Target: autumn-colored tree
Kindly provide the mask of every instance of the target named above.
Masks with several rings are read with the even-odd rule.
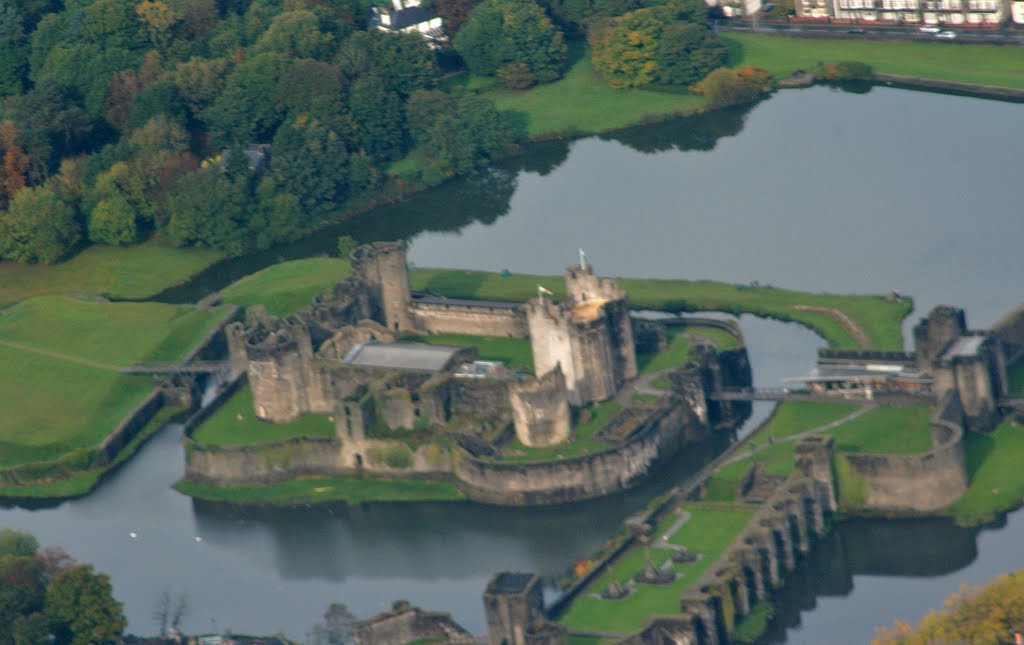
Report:
[[[653,83],[657,79],[658,69],[657,56],[663,23],[651,9],[636,10],[594,28],[591,40],[593,65],[610,86],[618,88],[636,87]]]
[[[968,643],[972,645],[996,645],[1013,642],[1015,632],[1024,631],[1024,569],[1014,573],[1002,575],[981,588],[963,587],[948,598],[942,611],[930,611],[915,629],[904,621],[897,621],[892,627],[881,629],[871,645],[932,645],[936,643]]]
[[[758,100],[770,89],[770,78],[766,79],[762,74],[754,72],[744,72],[727,68],[720,68],[713,71],[706,77],[690,89],[695,93],[706,95],[709,106],[718,107],[748,103]]]
[[[172,37],[172,29],[181,19],[181,15],[166,3],[159,0],[144,0],[135,6],[135,11],[141,22],[146,25],[148,36],[152,45],[162,51],[166,49]]]
[[[28,156],[17,143],[18,130],[11,120],[7,120],[0,124],[0,148],[3,152],[2,166],[0,166],[0,206],[6,205],[9,199],[13,197],[16,192],[25,187],[27,174],[31,164]]]
[[[471,11],[473,7],[473,0],[434,0],[434,7],[438,14],[443,20],[448,33],[453,36],[458,33],[463,24],[468,20]]]

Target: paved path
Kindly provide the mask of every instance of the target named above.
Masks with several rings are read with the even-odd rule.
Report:
[[[791,308],[800,311],[807,311],[821,313],[828,315],[841,325],[851,336],[860,349],[868,349],[871,345],[871,341],[862,329],[844,312],[836,308],[822,307],[803,305],[792,305]]]
[[[0,345],[29,352],[83,365],[96,368],[116,371],[122,369],[117,366],[61,353],[12,341],[0,339]]]
[[[876,403],[868,402],[852,413],[839,419],[808,430],[771,441],[766,441],[761,446],[753,443],[748,444],[752,449],[744,453],[735,455],[722,463],[724,465],[736,462],[747,458],[769,447],[783,443],[797,441],[805,437],[834,429],[878,407]]]
[[[679,517],[662,535],[659,535],[651,545],[652,548],[661,548],[676,551],[682,550],[686,547],[669,543],[668,539],[673,535],[689,521],[691,514],[687,511],[681,509],[678,513]]]

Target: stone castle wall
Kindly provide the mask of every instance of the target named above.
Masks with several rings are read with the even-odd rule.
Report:
[[[522,308],[507,308],[429,303],[424,303],[413,301],[410,306],[410,313],[414,324],[418,330],[431,334],[458,334],[518,338],[527,338],[529,334],[525,313]]]
[[[964,425],[963,411],[956,393],[950,393],[943,398],[931,420],[933,448],[923,453],[898,455],[894,454],[848,453],[837,455],[836,459],[845,459],[854,474],[854,479],[862,482],[866,495],[863,510],[870,512],[927,512],[942,509],[959,499],[967,491],[968,481],[963,443]]]
[[[354,636],[356,645],[402,645],[415,642],[469,643],[475,642],[475,638],[453,620],[449,614],[443,613],[428,612],[409,606],[405,601],[398,601],[392,611],[380,614],[370,619],[354,623]]]
[[[369,306],[369,318],[376,320],[392,331],[413,331],[414,327],[409,311],[410,293],[404,242],[378,242],[357,247],[351,254],[351,264],[354,277],[365,289]]]
[[[454,472],[461,489],[469,498],[480,502],[510,505],[532,505],[551,504],[589,499],[625,489],[639,482],[659,462],[672,456],[684,445],[705,438],[708,429],[689,413],[684,403],[678,400],[675,405],[658,410],[646,423],[619,447],[605,452],[552,462],[499,462],[475,458],[462,452],[456,460]]]
[[[512,410],[516,436],[520,443],[529,446],[548,446],[562,443],[568,439],[571,425],[571,420],[564,378],[560,369],[556,369],[537,379],[526,379],[509,386],[509,397]]]
[[[1008,365],[1024,358],[1024,304],[1021,304],[993,325],[990,330],[1003,344]]]

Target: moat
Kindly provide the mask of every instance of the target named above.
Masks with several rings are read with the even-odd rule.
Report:
[[[411,257],[415,264],[544,273],[560,270],[566,247],[584,246],[607,275],[710,278],[738,282],[755,281],[808,290],[883,292],[895,288],[914,296],[919,313],[942,301],[965,306],[974,325],[987,325],[1020,300],[993,287],[1005,283],[1022,225],[1014,206],[1014,154],[1024,137],[1012,129],[1021,106],[876,88],[864,97],[819,88],[785,93],[747,112],[736,112],[574,142],[544,144],[487,181],[464,179],[385,210],[385,218],[351,226],[360,238],[393,238],[395,226],[412,237],[417,214],[441,212],[455,224],[476,219],[457,234],[424,232],[413,237]],[[164,589],[190,594],[189,629],[230,628],[269,632],[279,628],[300,639],[328,601],[344,601],[360,615],[370,615],[398,596],[452,613],[469,628],[480,631],[479,593],[488,575],[502,568],[522,568],[553,576],[597,547],[631,511],[693,470],[687,458],[639,489],[569,508],[518,510],[459,505],[385,506],[246,512],[193,503],[166,488],[181,472],[179,437],[169,430],[90,498],[47,511],[0,511],[3,524],[33,530],[43,543],[57,543],[112,574],[135,631],[146,632],[154,600]],[[789,633],[789,642],[865,642],[874,626],[902,616],[914,619],[964,581],[981,582],[992,574],[1024,565],[1015,543],[1024,537],[1024,521],[1017,512],[1000,531],[980,533],[932,523],[852,523],[841,527],[825,546],[822,570],[809,570],[809,584],[790,587],[794,599],[779,613],[795,622],[795,610],[818,605],[798,616],[802,627]],[[756,383],[770,385],[808,365],[820,340],[795,326],[743,319]],[[924,542],[938,545],[933,553],[900,558],[901,547]],[[126,537],[134,529],[142,536],[135,544]]]

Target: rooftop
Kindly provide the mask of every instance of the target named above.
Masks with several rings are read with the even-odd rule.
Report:
[[[526,573],[516,573],[504,572],[499,574],[494,578],[489,586],[488,591],[495,594],[514,594],[521,593],[526,590],[529,584],[534,578],[534,574]]]
[[[942,360],[949,360],[958,357],[963,357],[976,356],[981,346],[987,338],[982,335],[973,335],[971,336],[962,336],[956,339],[946,350],[942,356]]]
[[[600,316],[603,305],[609,300],[598,298],[594,298],[575,304],[572,309],[573,316],[577,319],[583,321],[589,321],[597,319]]]
[[[388,369],[398,369],[425,372],[440,372],[449,368],[455,355],[465,348],[404,342],[384,343],[366,343],[355,346],[344,358],[345,363],[358,366]]]
[[[522,303],[490,300],[481,300],[450,298],[441,297],[417,292],[411,294],[412,303],[417,303],[437,305],[471,307],[505,309],[517,309],[522,307]]]
[[[819,365],[804,376],[785,378],[784,382],[809,382],[873,380],[880,378],[890,378],[901,381],[911,381],[930,382],[931,380],[915,370],[903,369],[893,369],[889,366],[884,365],[885,369],[871,369],[883,366],[841,365]]]

